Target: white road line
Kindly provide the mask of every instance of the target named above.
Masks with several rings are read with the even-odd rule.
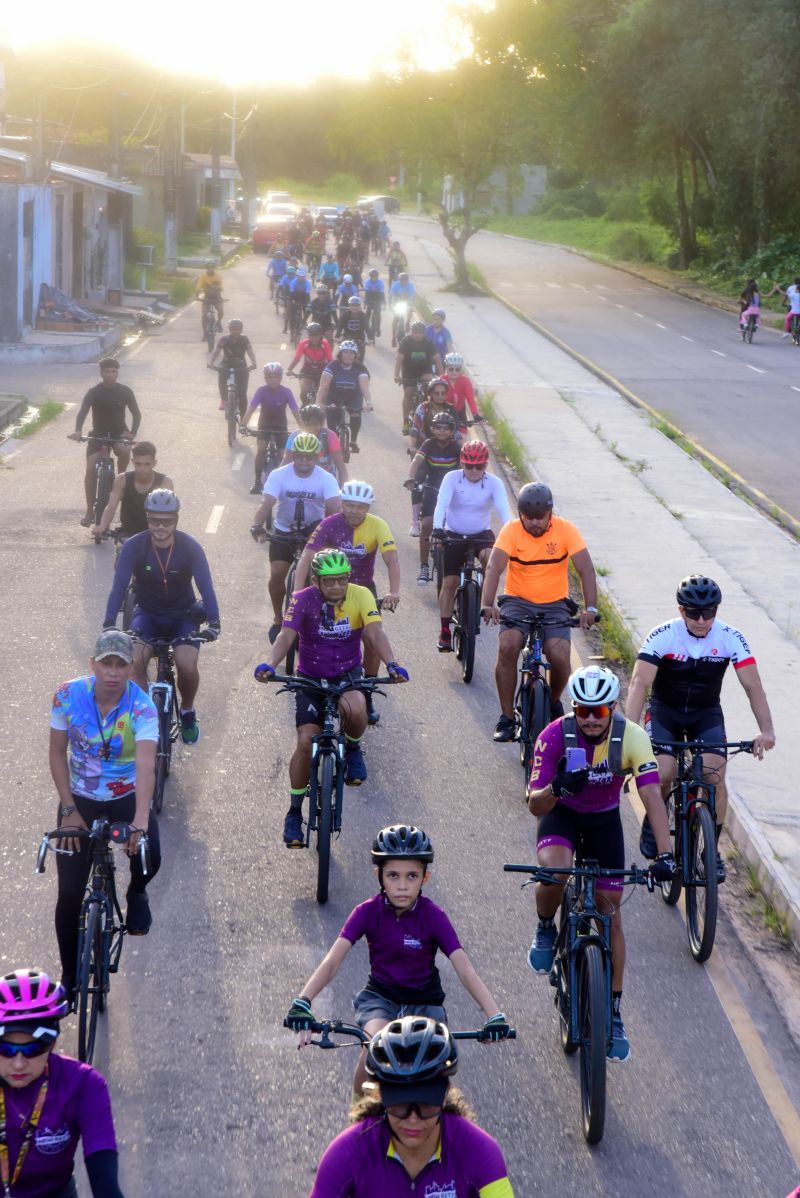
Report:
[[[764,374],[765,370],[754,366],[750,364],[745,364],[747,368],[755,372]]]
[[[585,286],[579,283],[571,282],[570,286],[576,289],[586,290]]]
[[[790,385],[791,389],[797,391],[795,392],[800,392],[800,387],[794,386],[795,385]]]
[[[209,534],[215,534],[218,530],[224,509],[224,505],[213,505],[209,520],[205,530]]]
[[[595,298],[600,300],[603,302],[610,302],[608,298],[609,297],[607,297],[603,295],[599,295],[595,296]]]
[[[658,322],[656,322],[657,326],[658,327],[665,330],[667,329],[667,326]]]
[[[623,309],[623,305],[618,303],[615,303],[615,306],[619,309]]]
[[[596,289],[604,291],[611,290],[608,286],[598,283],[594,283],[593,285]]]
[[[557,283],[553,282],[547,282],[545,285],[552,289],[561,289],[561,285]]]
[[[713,349],[710,351],[717,356],[726,357],[727,355],[721,351],[720,351]]]
[[[241,467],[245,459],[245,453],[237,453],[234,458],[231,465],[231,470],[238,471]]]
[[[633,313],[637,318],[644,319],[645,319],[644,315],[638,312]]]
[[[695,340],[694,339],[685,335],[681,335],[681,339],[682,339],[688,342],[692,342]]]

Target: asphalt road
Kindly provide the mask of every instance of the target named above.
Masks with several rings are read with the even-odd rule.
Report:
[[[229,452],[194,307],[126,359],[120,379],[133,385],[145,415],[140,435],[155,440],[183,501],[182,525],[207,548],[221,601],[223,636],[203,652],[199,710],[203,736],[196,748],[179,747],[162,817],[163,867],[150,892],[155,922],[146,940],[126,944],[95,1062],[111,1080],[126,1198],[178,1198],[233,1193],[249,1198],[306,1195],[323,1146],[345,1125],[353,1053],[299,1052],[280,1024],[288,1003],[335,937],[351,908],[374,892],[367,850],[376,829],[392,821],[414,821],[429,830],[438,851],[429,894],[446,908],[477,968],[520,1032],[515,1044],[464,1047],[459,1080],[484,1124],[503,1145],[517,1195],[712,1198],[746,1195],[782,1197],[797,1182],[797,1169],[706,971],[691,960],[680,915],[639,891],[625,908],[629,955],[624,1007],[633,1053],[630,1063],[610,1069],[606,1139],[591,1152],[580,1135],[576,1062],[562,1056],[549,985],[526,969],[533,897],[502,871],[503,861],[532,859],[532,822],[522,802],[522,778],[514,748],[492,745],[494,634],[482,634],[474,683],[464,687],[453,659],[437,655],[434,589],[416,588],[416,543],[410,540],[400,408],[386,341],[370,355],[376,413],[367,419],[355,472],[377,484],[378,508],[399,535],[404,582],[401,608],[385,622],[397,659],[408,666],[413,681],[382,700],[383,722],[367,736],[368,784],[346,793],[344,833],[334,848],[330,903],[321,909],[314,900],[314,853],[287,852],[280,841],[293,725],[290,699],[251,680],[266,641],[266,553],[249,539],[252,445]],[[93,546],[79,526],[81,452],[65,438],[72,422],[67,414],[35,436],[0,474],[0,600],[7,619],[0,647],[4,834],[0,854],[3,920],[0,960],[4,970],[27,963],[58,969],[52,921],[56,872],[33,876],[35,846],[56,809],[46,754],[48,702],[57,682],[83,671],[109,589],[113,548]],[[264,298],[263,259],[254,257],[227,274],[228,314],[242,315],[260,361],[289,358]],[[741,987],[784,1082],[795,1099],[800,1060],[765,992],[753,978],[723,922],[719,952]],[[356,948],[317,1011],[345,1016],[367,973],[364,945]],[[480,1015],[444,964],[449,1014],[455,1027],[477,1027]],[[69,375],[75,401],[97,376],[88,366]],[[633,813],[623,808],[630,857],[637,840]],[[74,1051],[73,1020],[63,1046]],[[216,508],[217,532],[205,531]]]
[[[736,317],[685,298],[619,270],[598,264],[560,247],[480,232],[469,241],[468,256],[498,293],[652,406],[794,517],[800,519],[800,480],[795,466],[800,449],[800,350],[774,330],[763,327],[749,346],[741,341]],[[430,222],[404,218],[397,225],[397,234],[442,242],[440,231]]]

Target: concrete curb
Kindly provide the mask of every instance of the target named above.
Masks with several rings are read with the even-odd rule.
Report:
[[[21,396],[15,395],[4,395],[0,394],[0,430],[4,429],[15,422],[25,411],[28,406],[27,400]]]
[[[122,331],[120,326],[115,324],[102,333],[71,333],[53,334],[54,338],[69,338],[69,340],[56,340],[53,344],[31,343],[19,343],[12,345],[0,345],[0,367],[4,365],[8,366],[80,363],[92,362],[100,354],[117,347],[122,338]]]
[[[691,454],[711,470],[730,489],[739,493],[794,536],[800,540],[800,522],[774,502],[764,493],[750,484],[731,467],[711,453],[677,426],[663,416],[613,376],[584,356],[496,291],[490,287],[489,294],[517,317],[618,393],[633,406],[646,412],[655,423],[669,430],[673,435],[691,448]],[[732,482],[725,483],[726,478]]]

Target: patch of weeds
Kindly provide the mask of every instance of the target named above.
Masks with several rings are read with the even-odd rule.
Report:
[[[595,569],[598,576],[603,577],[607,577],[611,573],[611,569],[608,567],[603,565],[595,564]]]
[[[749,913],[761,919],[765,927],[781,942],[788,945],[792,941],[791,927],[788,918],[775,907],[773,903],[766,897],[757,871],[749,862],[746,866],[746,874],[744,884],[747,895],[751,898],[756,900]]]
[[[598,594],[597,605],[602,618],[596,626],[600,634],[604,656],[610,661],[622,663],[629,672],[633,669],[636,658],[636,649],[628,631],[610,600],[602,594]]]
[[[28,437],[53,420],[64,410],[64,404],[53,400],[45,400],[38,408],[36,416],[31,420],[21,425],[16,434],[18,438]]]
[[[650,465],[643,457],[629,463],[629,468],[634,475],[641,475],[646,470],[650,468]]]
[[[467,262],[467,272],[471,281],[483,289],[487,294],[490,293],[490,286],[485,276],[478,266],[471,262]]]
[[[495,431],[495,451],[507,460],[516,474],[523,479],[529,477],[531,463],[525,448],[505,418],[500,415],[491,392],[483,391],[480,400],[481,411]]]

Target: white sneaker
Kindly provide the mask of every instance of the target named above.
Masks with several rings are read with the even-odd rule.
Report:
[[[418,520],[413,520],[411,525],[409,531],[410,536],[415,537],[420,537],[420,524]]]
[[[784,332],[781,336],[782,339],[787,339],[792,335],[788,332]]]
[[[419,569],[417,580],[417,586],[423,586],[428,584],[430,580],[429,568],[427,564],[422,564]]]

